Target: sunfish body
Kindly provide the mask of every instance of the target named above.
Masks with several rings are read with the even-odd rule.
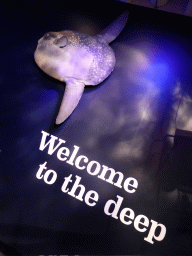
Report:
[[[128,14],[126,11],[108,27],[96,36],[90,36],[86,34],[66,30],[59,32],[51,32],[47,33],[39,40],[34,56],[36,63],[44,72],[52,77],[65,82],[66,86],[58,115],[56,119],[56,124],[60,124],[68,118],[76,107],[83,93],[85,85],[90,85],[94,86],[100,83],[108,77],[115,67],[115,55],[112,49],[108,44],[114,40],[119,34],[127,22]]]

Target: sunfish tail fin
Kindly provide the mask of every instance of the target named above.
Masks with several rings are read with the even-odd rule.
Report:
[[[125,11],[114,21],[107,27],[103,30],[97,35],[99,41],[109,43],[113,41],[121,32],[126,24],[128,19],[128,11]]]

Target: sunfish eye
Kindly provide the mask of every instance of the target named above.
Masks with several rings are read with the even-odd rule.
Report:
[[[64,36],[60,37],[60,38],[55,40],[54,43],[55,44],[61,48],[64,48],[68,43],[67,37],[65,36]]]

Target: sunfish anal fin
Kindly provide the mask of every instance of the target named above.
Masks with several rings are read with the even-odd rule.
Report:
[[[56,119],[56,123],[57,125],[60,124],[66,120],[71,114],[78,104],[80,100],[84,90],[84,86],[85,86],[83,83],[76,80],[73,80],[68,82],[67,81],[66,85],[62,101],[60,107],[59,112]]]

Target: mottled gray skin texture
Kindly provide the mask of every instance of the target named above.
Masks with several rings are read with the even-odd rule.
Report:
[[[102,32],[96,36],[90,36],[82,33],[70,31],[52,32],[46,33],[38,42],[37,48],[34,55],[35,60],[38,66],[47,74],[61,81],[66,82],[66,86],[63,99],[61,103],[60,109],[56,120],[56,124],[59,124],[66,120],[76,107],[83,93],[85,84],[94,86],[100,83],[108,77],[115,67],[115,55],[112,49],[108,44],[116,38],[123,28],[126,23],[128,14],[124,12],[118,19]]]

